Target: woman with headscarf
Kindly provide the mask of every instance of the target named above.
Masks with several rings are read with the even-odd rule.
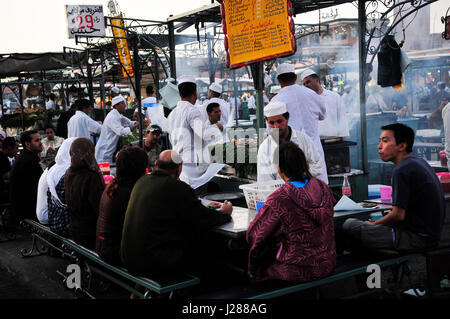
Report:
[[[111,264],[122,265],[119,253],[121,241],[123,224],[132,189],[137,180],[144,175],[148,164],[148,157],[146,152],[141,148],[136,145],[131,147],[126,147],[119,151],[116,157],[116,176],[107,186],[101,197],[99,212],[99,216],[97,222],[96,250],[100,258]]]
[[[65,175],[65,196],[70,218],[70,234],[72,239],[77,243],[89,249],[95,249],[96,237],[96,226],[99,208],[100,199],[105,187],[104,179],[94,155],[95,151],[93,143],[88,138],[78,138],[73,141],[70,150],[71,160],[71,164]]]
[[[68,236],[69,232],[69,217],[65,197],[65,184],[64,182],[66,170],[70,167],[71,161],[70,150],[72,143],[76,138],[69,138],[63,142],[58,151],[55,158],[55,163],[48,171],[46,175],[46,183],[48,188],[46,193],[47,197],[48,215],[48,224],[50,229],[54,232],[62,236]]]

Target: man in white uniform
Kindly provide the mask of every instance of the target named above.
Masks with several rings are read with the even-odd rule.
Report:
[[[282,142],[291,141],[297,144],[304,153],[308,164],[310,173],[314,176],[323,180],[323,175],[326,171],[323,166],[321,157],[311,138],[303,131],[297,131],[293,129],[288,125],[289,117],[289,113],[285,103],[278,101],[271,101],[264,109],[264,115],[271,129],[271,133],[266,137],[258,149],[257,172],[258,182],[264,181],[282,179],[278,174],[278,168],[274,161],[274,156],[278,156],[275,152],[277,148]]]
[[[216,83],[212,83],[209,87],[208,95],[208,99],[203,102],[201,109],[202,116],[204,121],[208,121],[208,115],[206,109],[207,105],[211,103],[217,103],[220,105],[221,113],[220,124],[226,127],[230,112],[230,104],[224,100],[220,98],[222,91],[222,86]]]
[[[326,115],[324,120],[319,122],[318,126],[319,136],[322,137],[349,137],[349,132],[346,115],[346,109],[342,102],[340,95],[335,92],[325,89],[321,86],[319,77],[314,70],[307,69],[301,73],[301,78],[304,86],[312,90],[322,97],[324,101],[326,109]]]
[[[178,88],[181,99],[168,116],[168,128],[169,138],[172,145],[173,149],[179,153],[183,161],[183,168],[179,179],[189,184],[194,190],[203,186],[225,165],[221,164],[210,164],[210,159],[206,143],[203,139],[206,128],[200,110],[194,104],[197,99],[197,86],[194,78],[188,75],[179,77]]]
[[[205,129],[206,129],[204,138],[206,146],[210,145],[219,144],[225,143],[226,139],[226,132],[223,126],[220,122],[221,114],[221,109],[218,103],[213,102],[208,104],[206,108],[208,116],[208,120],[205,121]]]
[[[444,130],[445,146],[445,152],[447,159],[447,165],[450,171],[450,103],[447,103],[442,110],[442,114]]]
[[[280,84],[281,88],[278,94],[273,97],[272,101],[279,101],[284,102],[290,115],[289,124],[292,129],[298,131],[303,130],[313,141],[321,157],[324,171],[322,180],[328,183],[328,178],[326,172],[326,167],[324,154],[318,131],[318,123],[325,118],[326,110],[323,99],[315,92],[303,86],[296,84],[297,77],[293,64],[283,63],[277,69],[277,79]]]
[[[54,93],[50,93],[49,95],[49,99],[46,103],[46,109],[48,110],[52,109],[50,110],[54,110],[56,109],[56,105],[55,101],[56,99],[56,95]]]
[[[89,115],[93,108],[92,101],[85,99],[80,99],[75,102],[76,111],[74,115],[70,119],[67,125],[68,133],[68,138],[75,137],[84,137],[90,139],[90,136],[97,136],[100,134],[102,127],[99,123],[92,119]]]
[[[126,102],[122,95],[119,95],[113,98],[112,103],[113,108],[107,115],[103,123],[99,140],[95,148],[95,155],[97,162],[113,162],[113,155],[116,150],[120,135],[121,136],[127,136],[131,134],[131,130],[137,127],[138,125],[137,121],[132,121],[122,115],[125,111],[126,107]]]

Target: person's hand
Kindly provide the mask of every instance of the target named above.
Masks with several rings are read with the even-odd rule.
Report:
[[[374,224],[376,224],[376,220],[367,220],[366,222],[370,224],[376,225]]]
[[[214,201],[211,202],[207,205],[210,206],[215,209],[219,208],[221,207],[221,203]]]
[[[136,122],[130,127],[131,129],[132,130],[138,127],[139,123],[137,122]]]
[[[232,214],[232,210],[233,210],[231,202],[228,202],[226,199],[225,201],[221,206],[220,211],[224,212],[230,215]]]
[[[221,123],[217,122],[216,124],[217,126],[220,130],[221,131],[223,131],[223,125]]]

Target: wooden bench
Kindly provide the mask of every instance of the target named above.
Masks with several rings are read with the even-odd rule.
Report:
[[[21,226],[32,233],[32,245],[31,249],[21,249],[22,257],[28,257],[46,254],[49,246],[66,256],[79,265],[86,275],[87,282],[82,285],[85,289],[79,286],[79,290],[93,297],[89,292],[92,277],[91,274],[95,273],[127,290],[139,297],[147,299],[152,297],[155,293],[160,296],[167,293],[170,299],[174,291],[189,287],[200,283],[200,279],[189,274],[174,275],[169,278],[163,278],[153,279],[139,276],[135,276],[129,273],[125,268],[112,265],[102,260],[97,253],[78,244],[72,240],[59,235],[51,231],[48,227],[30,219],[25,219],[21,221]],[[137,284],[145,288],[145,292],[141,292],[134,288]],[[47,248],[39,246],[39,242],[45,243]],[[37,253],[33,254],[36,249]]]

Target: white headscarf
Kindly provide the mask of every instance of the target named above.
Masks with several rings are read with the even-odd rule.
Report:
[[[47,176],[47,181],[48,187],[52,195],[57,202],[61,205],[63,205],[57,194],[56,190],[56,186],[65,173],[70,166],[71,162],[70,150],[72,142],[78,138],[72,137],[65,140],[58,150],[57,154],[55,158],[55,163],[49,170]]]

